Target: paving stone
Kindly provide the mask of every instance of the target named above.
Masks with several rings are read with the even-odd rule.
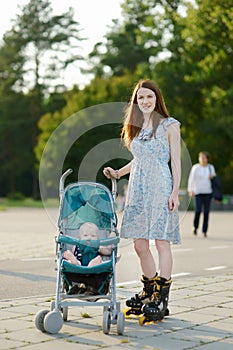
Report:
[[[68,322],[64,322],[62,328],[58,334],[51,334],[43,333],[36,328],[34,322],[36,313],[41,310],[50,309],[50,301],[55,297],[43,296],[0,301],[1,318],[0,323],[0,337],[1,349],[13,349],[23,348],[33,350],[54,349],[76,349],[85,350],[108,349],[113,350],[128,349],[181,350],[195,349],[202,350],[233,350],[233,336],[232,332],[233,326],[233,302],[229,290],[224,290],[225,279],[233,281],[233,276],[227,276],[219,282],[217,290],[208,285],[217,279],[203,278],[194,278],[191,289],[182,289],[182,283],[178,282],[180,288],[173,290],[170,302],[170,316],[165,318],[162,322],[148,325],[140,326],[137,319],[125,319],[124,335],[118,336],[116,325],[111,325],[109,335],[103,333],[102,328],[103,306],[70,306],[68,313]],[[126,299],[122,297],[127,294],[132,295],[132,288],[118,289],[117,292],[121,301],[121,308],[123,311]],[[199,287],[192,288],[200,283]]]

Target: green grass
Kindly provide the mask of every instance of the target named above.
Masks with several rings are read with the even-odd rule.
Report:
[[[0,200],[0,210],[6,210],[9,208],[19,207],[28,208],[44,208],[43,202],[40,200],[35,200],[31,198],[16,199],[2,198]],[[59,203],[58,199],[48,199],[45,204],[46,208],[57,208],[59,205]]]
[[[91,318],[93,317],[89,314],[85,312],[81,313],[81,316],[84,318]]]

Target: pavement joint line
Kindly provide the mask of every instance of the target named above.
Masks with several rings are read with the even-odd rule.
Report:
[[[208,249],[222,249],[231,248],[228,246],[210,246],[212,247],[208,247]]]
[[[13,300],[14,301],[35,299],[35,298],[37,299],[42,298],[40,299],[45,298],[53,299],[51,298],[55,297],[55,293],[54,295],[49,294],[47,295],[38,295],[23,297],[14,298],[6,299],[1,299],[0,302],[9,302]]]
[[[174,249],[173,252],[186,252],[191,251],[194,249],[192,248],[176,248],[178,249]]]
[[[172,276],[172,278],[176,277],[180,277],[189,275],[192,273],[186,272],[180,272],[182,273],[172,274],[171,278]]]
[[[134,284],[140,282],[137,280],[131,280],[133,281],[120,282],[116,284],[117,288],[119,286],[129,285]]]
[[[205,270],[210,271],[220,270],[223,269],[228,268],[225,266],[214,266],[216,267],[205,268]]]

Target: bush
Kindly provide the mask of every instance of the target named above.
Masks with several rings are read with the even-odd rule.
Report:
[[[20,192],[13,192],[15,193],[8,194],[7,197],[9,200],[23,200],[25,199],[24,195]]]

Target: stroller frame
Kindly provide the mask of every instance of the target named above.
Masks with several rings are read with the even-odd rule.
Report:
[[[100,244],[104,246],[111,245],[113,247],[111,256],[111,260],[107,262],[106,266],[108,265],[111,270],[110,284],[108,288],[111,291],[107,294],[90,295],[84,294],[67,294],[64,289],[64,280],[62,286],[63,269],[62,265],[63,259],[64,246],[67,244],[76,245],[79,241],[76,239],[67,235],[63,235],[61,225],[58,224],[59,230],[59,236],[56,237],[56,266],[57,274],[55,300],[51,301],[50,310],[42,310],[37,313],[35,319],[36,328],[43,332],[54,334],[59,332],[63,325],[63,321],[67,321],[68,317],[68,307],[73,306],[103,306],[103,312],[102,327],[103,333],[108,334],[110,330],[111,324],[117,325],[117,334],[122,335],[124,331],[124,325],[125,317],[123,312],[120,312],[120,302],[117,302],[116,291],[116,272],[117,250],[117,245],[120,241],[116,226],[117,222],[115,211],[115,204],[117,193],[117,180],[111,177],[112,192],[104,185],[99,183],[87,182],[74,183],[68,184],[65,188],[65,180],[74,171],[70,168],[61,176],[59,186],[60,209],[66,192],[73,186],[80,185],[97,185],[106,192],[111,200],[112,211],[114,212],[115,224],[114,229],[118,236],[111,238],[99,239],[98,241],[88,242],[90,244],[98,247]],[[83,274],[91,275],[90,269],[96,270],[99,267],[95,266],[93,267],[80,267],[80,270],[84,270]],[[104,301],[100,301],[98,300],[104,299]]]

